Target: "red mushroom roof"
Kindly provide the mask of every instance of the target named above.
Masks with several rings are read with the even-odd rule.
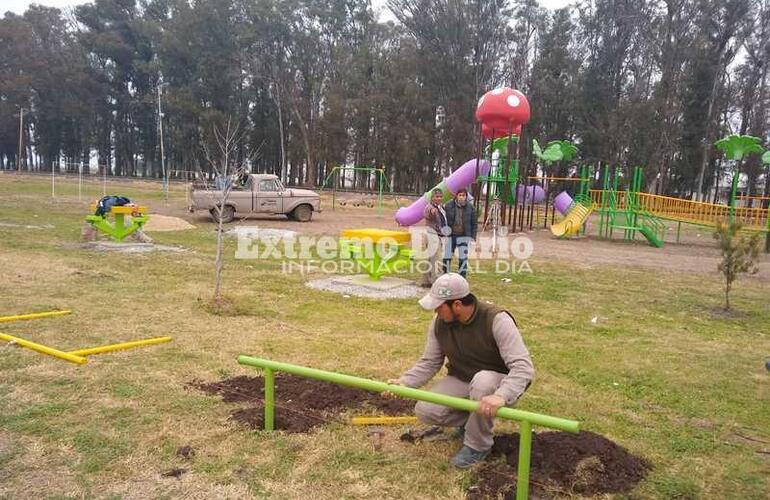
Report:
[[[510,131],[514,136],[521,136],[522,126],[520,125],[514,125],[512,132],[509,124],[503,129],[494,129],[490,127],[486,124],[482,122],[482,134],[484,138],[489,139],[495,139],[503,137],[508,137]]]
[[[511,125],[519,125],[527,123],[530,118],[530,107],[527,98],[520,91],[512,89],[508,87],[502,87],[490,91],[484,94],[479,101],[475,115],[477,120],[491,129],[510,129]]]

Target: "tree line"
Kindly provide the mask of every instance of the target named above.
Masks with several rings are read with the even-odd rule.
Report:
[[[625,168],[643,164],[649,190],[686,197],[709,193],[734,168],[712,147],[715,140],[733,132],[767,139],[770,134],[768,64],[770,60],[770,0],[584,0],[552,12],[533,0],[388,0],[387,7],[395,20],[383,22],[368,0],[97,0],[66,11],[33,5],[22,16],[6,12],[0,23],[0,169],[77,171],[79,165],[96,162],[108,175],[162,177],[159,119],[162,123],[166,167],[173,177],[208,168],[203,151],[214,149],[212,130],[231,120],[241,131],[232,161],[256,172],[283,173],[288,183],[318,186],[335,165],[383,166],[395,191],[422,192],[448,171],[479,153],[478,128],[473,117],[477,101],[486,91],[505,84],[525,92],[532,106],[532,121],[524,128],[520,150],[522,164],[531,168],[531,141],[570,140],[580,148],[580,162]],[[770,194],[770,178],[758,158],[750,158],[742,165],[750,194]],[[569,165],[541,166],[546,174],[569,175]],[[356,181],[364,188],[372,180],[359,171]]]

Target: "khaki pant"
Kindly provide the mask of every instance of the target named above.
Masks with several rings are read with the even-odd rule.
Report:
[[[436,404],[420,401],[415,405],[415,413],[422,422],[431,425],[435,425],[456,427],[465,426],[464,444],[478,451],[484,451],[490,449],[493,443],[493,429],[494,419]],[[482,397],[493,394],[507,374],[484,370],[477,373],[469,384],[450,375],[431,386],[430,391],[452,396],[480,400]]]
[[[434,232],[428,231],[426,234],[426,245],[422,250],[431,249],[435,250],[430,252],[428,256],[429,269],[422,272],[422,286],[431,286],[441,274],[446,272],[443,265],[444,247],[446,238],[441,237]]]

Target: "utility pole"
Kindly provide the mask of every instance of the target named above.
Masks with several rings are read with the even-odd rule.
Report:
[[[21,172],[21,161],[23,150],[23,116],[24,108],[19,106],[20,111],[19,115],[20,119],[19,126],[19,144],[17,160],[17,168],[18,172]]]
[[[162,170],[165,201],[168,202],[168,177],[165,166],[164,144],[163,137],[163,116],[161,105],[161,90],[163,86],[168,84],[160,83],[157,88],[158,100],[158,122],[159,128],[160,150],[161,162]]]

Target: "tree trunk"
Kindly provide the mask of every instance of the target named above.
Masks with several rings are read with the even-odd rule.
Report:
[[[302,137],[305,153],[306,166],[304,178],[305,180],[305,185],[309,183],[312,187],[316,185],[316,166],[314,162],[311,146],[308,127],[301,115],[295,101],[292,105],[294,113],[298,120],[299,127]]]

